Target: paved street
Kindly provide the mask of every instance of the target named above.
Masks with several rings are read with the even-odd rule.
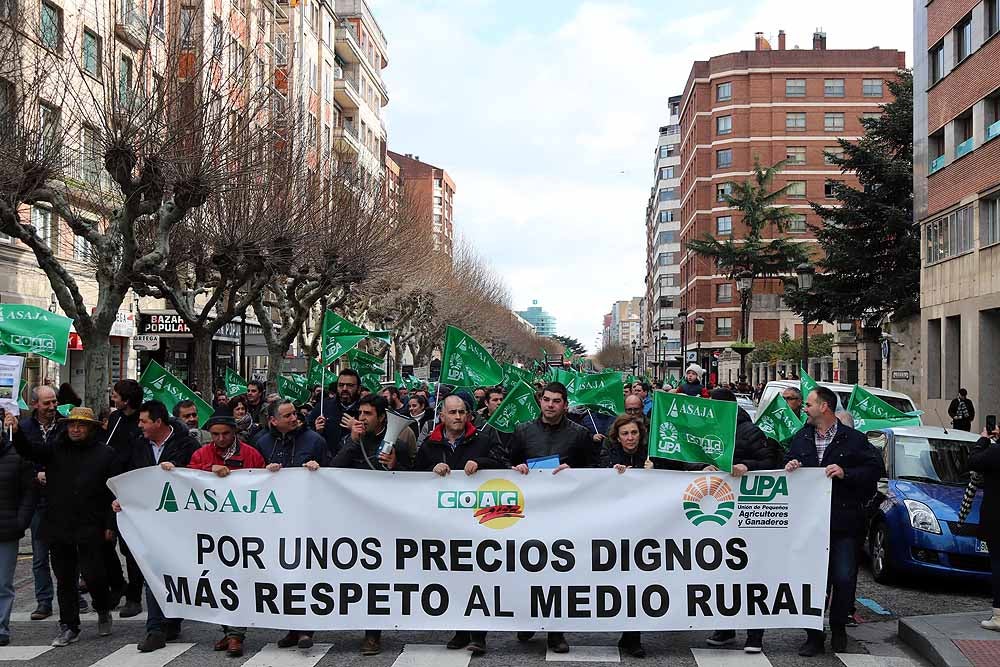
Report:
[[[707,631],[648,634],[643,640],[650,657],[645,662],[618,655],[615,635],[570,632],[571,653],[564,656],[547,655],[542,638],[520,645],[511,633],[492,634],[488,639],[489,653],[473,662],[484,667],[541,665],[558,659],[570,664],[589,663],[667,664],[682,667],[725,667],[729,665],[792,667],[803,665],[861,667],[923,667],[927,664],[898,643],[895,619],[906,615],[981,610],[990,606],[981,587],[934,582],[889,587],[878,585],[864,569],[859,578],[859,615],[864,622],[849,631],[851,638],[847,654],[809,660],[795,655],[803,633],[794,630],[767,632],[763,657],[746,656],[739,650],[708,650],[704,643]],[[96,614],[85,614],[81,641],[65,649],[52,649],[48,645],[56,631],[56,618],[32,622],[27,618],[34,605],[29,556],[20,557],[16,579],[17,598],[12,626],[12,646],[0,649],[0,665],[100,666],[171,667],[229,665],[295,667],[363,665],[373,667],[463,667],[471,662],[467,651],[448,651],[442,646],[450,635],[438,632],[385,632],[382,655],[363,659],[357,652],[361,632],[319,633],[317,646],[310,652],[278,651],[273,644],[283,633],[272,630],[250,631],[244,659],[230,659],[211,650],[218,633],[214,627],[199,623],[186,624],[180,641],[149,655],[138,654],[134,646],[144,635],[142,616],[124,621],[115,617],[114,635],[104,640],[96,636]]]

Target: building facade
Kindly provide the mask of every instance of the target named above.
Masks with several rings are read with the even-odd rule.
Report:
[[[420,160],[418,156],[388,151],[388,157],[398,166],[400,183],[410,204],[418,215],[427,216],[434,250],[451,257],[453,252],[453,234],[455,183],[445,170]]]
[[[947,407],[960,388],[967,388],[976,405],[982,407],[972,428],[979,429],[983,416],[1000,401],[998,370],[1000,353],[1000,135],[1000,11],[997,0],[914,0],[914,217],[921,230],[921,390],[928,421],[948,420]]]
[[[680,233],[680,130],[679,119],[681,95],[669,97],[667,112],[668,124],[660,127],[657,144],[654,150],[653,180],[646,212],[646,261],[645,300],[647,307],[643,318],[644,348],[652,373],[662,379],[670,376],[679,377],[682,370],[680,331],[678,322],[680,285],[679,279],[681,254]]]
[[[755,50],[726,54],[693,63],[680,103],[679,215],[681,244],[710,235],[722,241],[746,236],[739,213],[724,200],[733,183],[750,178],[757,160],[763,167],[786,161],[771,188],[789,187],[777,204],[787,206],[793,215],[786,236],[804,244],[814,241],[809,225],[820,223],[809,202],[833,203],[829,180],[853,181],[830,162],[826,154],[839,152],[836,139],[858,140],[863,132],[861,117],[876,113],[891,97],[885,82],[905,65],[904,52],[883,49],[847,50],[827,49],[826,33],[814,33],[811,49],[786,48],[786,35],[781,31],[775,48],[758,32]],[[697,358],[714,382],[731,382],[740,378],[739,360],[731,345],[742,340],[741,297],[735,282],[719,272],[712,261],[685,250],[680,259],[680,307],[688,312],[685,324],[687,350],[701,350]],[[801,320],[784,306],[782,280],[754,280],[747,335],[749,341],[777,340],[784,330],[794,337],[801,336]],[[697,332],[697,318],[703,318],[703,332]],[[810,327],[811,334],[823,331],[822,327]],[[774,238],[773,228],[763,236]]]
[[[629,300],[618,301],[613,304],[611,311],[611,321],[609,337],[611,345],[623,345],[631,347],[634,340],[637,345],[641,345],[643,297],[635,297]]]
[[[557,334],[556,323],[556,318],[539,306],[537,300],[533,300],[530,307],[521,311],[515,311],[517,315],[521,317],[533,326],[537,335],[545,337],[550,337]]]

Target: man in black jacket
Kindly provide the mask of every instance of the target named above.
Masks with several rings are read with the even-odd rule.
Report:
[[[975,409],[972,401],[968,397],[968,391],[964,388],[960,388],[957,395],[951,402],[948,409],[948,413],[953,421],[953,428],[957,430],[970,431],[972,423],[975,417]]]
[[[78,576],[82,575],[98,615],[98,634],[105,637],[111,634],[110,594],[103,560],[102,543],[114,539],[114,519],[111,509],[112,495],[106,484],[107,480],[120,472],[121,467],[114,451],[97,438],[97,430],[101,425],[90,408],[72,408],[68,417],[62,421],[67,424],[65,433],[40,445],[25,436],[12,416],[6,416],[4,425],[14,431],[14,445],[20,455],[46,467],[48,508],[42,526],[43,539],[48,542],[53,573],[56,577],[61,629],[52,645],[59,648],[78,641],[80,629]]]
[[[358,418],[360,393],[361,387],[359,374],[354,369],[345,369],[340,372],[335,383],[331,384],[330,389],[334,396],[327,396],[313,409],[307,420],[317,432],[323,435],[331,458],[336,456],[344,440],[350,433],[353,422]]]
[[[15,451],[5,433],[0,438],[0,647],[9,645],[10,639],[9,622],[14,600],[14,578],[16,567],[19,541],[31,522],[38,496],[34,467]]]
[[[878,482],[885,474],[882,458],[862,433],[839,422],[836,416],[837,395],[825,387],[817,387],[806,398],[807,423],[793,439],[785,456],[785,469],[790,473],[801,467],[823,467],[827,477],[832,479],[830,546],[828,586],[832,589],[830,609],[831,647],[834,652],[843,652],[846,648],[845,620],[850,616],[857,583],[857,558],[864,535],[866,505],[876,492]],[[807,630],[807,641],[800,647],[799,655],[809,657],[823,653],[825,636],[823,630]]]

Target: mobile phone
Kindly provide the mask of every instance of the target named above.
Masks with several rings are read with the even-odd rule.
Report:
[[[987,433],[992,433],[996,430],[997,426],[997,419],[996,415],[987,415],[986,420],[986,429]]]

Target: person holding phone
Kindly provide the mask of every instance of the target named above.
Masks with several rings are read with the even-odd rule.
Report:
[[[979,522],[976,531],[976,536],[986,542],[989,551],[992,576],[991,580],[993,597],[991,618],[980,623],[983,628],[1000,632],[1000,446],[997,445],[998,434],[995,415],[990,415],[987,419],[988,425],[982,432],[969,459],[969,470],[981,473],[983,478],[981,486],[983,493]]]

